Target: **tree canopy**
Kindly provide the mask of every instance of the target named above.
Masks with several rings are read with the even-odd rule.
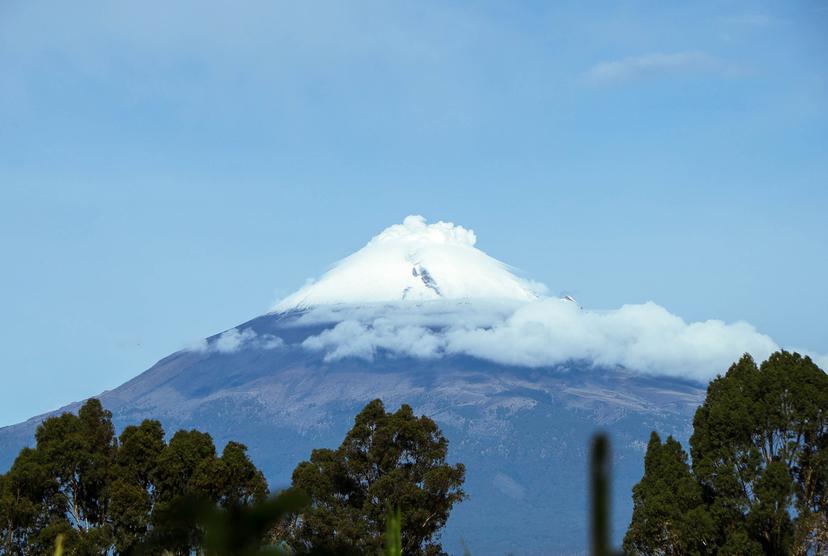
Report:
[[[687,453],[670,437],[664,445],[654,432],[647,449],[644,478],[633,489],[634,511],[624,548],[633,554],[786,554],[803,555],[828,552],[828,376],[807,357],[781,350],[759,365],[747,354],[709,384],[705,401],[695,414],[690,442],[692,466],[687,466]]]
[[[23,449],[8,472],[0,477],[0,551],[4,554],[51,554],[57,536],[62,533],[67,553],[79,554],[133,553],[150,531],[165,527],[161,517],[181,497],[197,497],[227,507],[265,498],[268,487],[262,474],[249,459],[243,445],[230,441],[218,457],[210,435],[197,431],[178,431],[167,444],[163,428],[158,421],[146,420],[139,425],[126,427],[116,438],[109,411],[96,399],[89,399],[76,415],[69,413],[47,419],[36,430],[36,447]],[[176,543],[165,548],[174,553],[187,554],[200,543],[202,531],[194,525],[176,538]]]
[[[297,516],[286,534],[290,545],[299,552],[349,554],[376,554],[381,550],[389,513],[400,509],[400,545],[404,554],[443,554],[438,538],[453,506],[466,496],[462,489],[465,473],[463,464],[451,465],[446,462],[448,443],[433,420],[424,416],[418,418],[407,404],[394,413],[387,413],[381,400],[373,400],[356,417],[354,425],[338,449],[317,449],[312,452],[310,460],[300,463],[293,472],[292,485],[309,495],[311,503],[308,509]]]

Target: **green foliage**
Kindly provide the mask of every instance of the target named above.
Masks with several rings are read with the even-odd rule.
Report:
[[[296,487],[268,500],[265,478],[249,459],[244,445],[230,441],[218,456],[210,436],[195,430],[177,432],[167,443],[160,422],[151,420],[127,427],[116,439],[109,414],[96,399],[88,401],[76,415],[67,414],[48,419],[38,428],[36,449],[23,449],[9,472],[0,476],[0,554],[102,554],[158,554],[255,555],[282,554],[288,546],[317,554],[380,553],[384,542],[387,554],[441,554],[436,535],[444,525],[451,507],[463,498],[464,466],[445,464],[447,442],[431,419],[415,417],[408,405],[393,414],[385,412],[380,401],[371,402],[357,417],[356,424],[338,450],[314,450],[311,461],[300,464],[293,476]]]
[[[828,376],[807,357],[783,351],[775,353],[759,366],[747,354],[709,384],[706,400],[696,412],[691,440],[692,470],[686,466],[686,453],[670,438],[664,445],[654,433],[647,450],[644,478],[634,489],[634,515],[624,543],[628,551],[639,554],[812,554],[828,552]]]
[[[624,540],[624,550],[631,554],[663,554],[668,555],[701,554],[712,535],[713,526],[707,513],[703,511],[702,490],[693,477],[687,462],[687,455],[679,443],[670,437],[662,444],[658,434],[653,432],[648,444],[644,465],[645,469],[643,478],[633,489],[634,510],[630,526]]]
[[[0,476],[0,533],[2,533],[3,549],[5,554],[21,554],[27,546],[36,545],[39,530],[47,526],[55,517],[55,513],[61,509],[60,500],[57,496],[58,488],[57,482],[51,477],[35,451],[24,447],[8,474]],[[40,504],[41,500],[53,501],[48,505]]]
[[[127,552],[143,538],[150,526],[150,518],[157,499],[156,485],[153,480],[156,474],[160,456],[165,447],[164,432],[159,421],[146,420],[139,425],[126,427],[120,435],[110,487],[108,494],[110,498],[109,511],[114,526],[114,546],[120,553]]]
[[[308,505],[308,498],[304,493],[294,490],[288,490],[269,498],[260,498],[254,503],[233,503],[225,508],[198,494],[185,495],[173,501],[166,509],[158,527],[152,530],[138,548],[137,553],[146,555],[163,553],[191,554],[184,549],[190,541],[190,531],[194,529],[203,532],[203,539],[198,542],[198,553],[208,556],[261,556],[286,554],[285,547],[278,544],[268,544],[267,540],[272,530],[289,515],[300,511]]]
[[[215,506],[234,507],[266,497],[267,486],[263,476],[250,461],[243,445],[231,441],[218,458],[210,435],[194,431],[178,431],[167,445],[160,422],[147,420],[137,426],[128,426],[116,439],[110,413],[93,398],[81,407],[77,416],[68,413],[45,420],[36,431],[36,449],[23,449],[6,475],[0,475],[0,555],[52,554],[57,538],[67,554],[133,553],[151,531],[160,527],[160,516],[167,514],[176,498],[198,496]],[[194,524],[182,532],[183,541],[167,548],[186,555],[201,542],[203,530]]]
[[[189,431],[181,430],[176,432],[159,456],[154,476],[158,502],[162,504],[169,503],[186,494],[199,495],[209,498],[214,490],[213,479],[216,458],[215,447],[209,434],[193,430]]]
[[[386,413],[381,400],[373,400],[357,415],[354,425],[339,448],[314,450],[309,461],[300,463],[293,472],[293,486],[307,492],[311,500],[311,508],[296,517],[292,525],[285,533],[286,538],[297,551],[326,551],[341,554],[377,554],[381,552],[388,513],[392,508],[401,508],[401,543],[404,554],[442,554],[437,534],[443,527],[453,506],[465,497],[462,487],[465,471],[462,464],[451,466],[445,462],[448,444],[433,420],[426,417],[416,417],[409,406],[403,405],[396,413]]]
[[[248,503],[262,501],[267,494],[267,487],[265,479],[261,471],[253,465],[246,453],[246,447],[242,444],[231,441],[225,447],[221,457],[218,461],[214,481],[216,494],[220,503],[225,507],[238,506]]]
[[[52,515],[52,521],[59,521],[62,513],[66,516],[74,534],[66,536],[67,549],[83,552],[96,552],[96,547],[108,544],[111,534],[111,527],[107,519],[108,498],[106,491],[115,453],[115,438],[110,413],[103,408],[99,401],[92,399],[82,406],[77,416],[68,413],[45,421],[36,432],[37,447],[34,456],[45,473],[56,482],[57,492],[39,500]]]

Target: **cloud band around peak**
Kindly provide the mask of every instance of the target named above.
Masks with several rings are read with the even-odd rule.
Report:
[[[780,347],[773,340],[745,322],[726,323],[717,319],[689,323],[654,303],[625,305],[615,311],[585,311],[574,303],[558,299],[546,298],[520,304],[510,311],[481,302],[475,303],[477,318],[469,319],[469,307],[457,311],[443,310],[435,317],[436,306],[400,307],[377,313],[339,311],[338,322],[322,332],[306,339],[302,344],[305,349],[321,352],[329,362],[352,356],[370,360],[382,353],[432,359],[455,355],[467,355],[503,364],[530,367],[554,366],[577,360],[605,367],[623,367],[632,372],[671,376],[705,381],[724,371],[745,352],[761,360]]]

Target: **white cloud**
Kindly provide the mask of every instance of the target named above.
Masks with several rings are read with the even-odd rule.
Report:
[[[537,287],[511,273],[509,267],[477,249],[475,232],[451,223],[428,224],[423,217],[414,215],[378,234],[364,247],[335,265],[322,279],[304,287],[278,304],[275,311],[301,310],[292,323],[296,326],[322,326],[323,331],[304,340],[303,348],[321,353],[328,362],[351,356],[371,360],[381,353],[422,358],[468,355],[507,365],[531,367],[553,366],[575,360],[602,366],[621,366],[635,372],[677,376],[705,380],[723,372],[746,351],[761,361],[780,346],[746,322],[726,323],[717,319],[689,323],[655,303],[634,304],[607,311],[584,310],[572,299],[543,297],[544,286]],[[678,59],[636,61],[639,67],[679,64]],[[621,70],[609,68],[605,75],[620,75]]]
[[[200,339],[188,341],[185,345],[183,349],[186,351],[205,352],[209,349],[209,343],[206,339],[202,338]]]
[[[235,328],[223,332],[213,344],[216,351],[223,353],[232,353],[238,351],[244,343],[248,342],[256,337],[256,332],[249,328],[242,331]]]
[[[506,315],[502,306],[493,309],[484,303],[475,303],[476,310],[454,304],[455,312],[446,309],[445,304],[418,306],[384,306],[381,317],[361,309],[340,309],[338,317],[343,319],[329,329],[307,339],[303,344],[306,349],[323,352],[327,361],[350,357],[373,359],[380,350],[399,355],[427,358],[464,354],[504,364],[532,367],[551,366],[581,359],[602,366],[620,366],[646,374],[659,374],[706,380],[726,370],[731,363],[747,351],[761,361],[780,346],[745,322],[727,323],[717,320],[688,323],[655,303],[628,305],[609,311],[588,311],[568,301],[546,298],[514,306]],[[476,319],[467,318],[474,312],[479,313]]]
[[[449,333],[449,349],[505,363],[533,366],[556,364],[571,360],[587,360],[599,365],[619,365],[644,373],[677,375],[705,380],[725,369],[743,353],[749,352],[762,360],[778,347],[773,341],[746,323],[740,322],[729,324],[716,320],[688,323],[654,303],[624,306],[616,310],[604,312],[584,311],[572,303],[563,303],[558,300],[546,300],[526,305],[517,311],[501,325],[488,329],[456,330]]]
[[[642,77],[663,74],[716,69],[720,67],[720,63],[710,55],[700,51],[686,51],[673,53],[653,53],[598,63],[587,71],[585,75],[588,82],[595,84],[604,84],[628,81]]]
[[[242,349],[250,348],[267,349],[276,349],[284,346],[284,341],[279,337],[269,334],[259,335],[256,331],[251,328],[247,328],[240,330],[237,328],[233,328],[224,332],[217,338],[211,342],[207,340],[202,340],[184,348],[191,351],[229,353],[234,353]]]
[[[258,345],[261,349],[267,350],[280,348],[280,347],[284,346],[285,341],[278,337],[273,335],[266,334],[259,336]]]
[[[424,326],[402,325],[389,319],[378,319],[368,325],[350,319],[339,323],[331,329],[324,331],[318,335],[309,337],[303,342],[303,346],[312,350],[325,352],[325,360],[329,361],[351,356],[372,360],[379,349],[421,358],[431,358],[439,356],[445,351],[445,339]]]

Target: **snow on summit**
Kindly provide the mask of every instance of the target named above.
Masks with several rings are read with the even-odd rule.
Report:
[[[372,360],[379,352],[428,359],[462,354],[502,364],[530,367],[554,366],[571,361],[587,361],[603,367],[621,366],[632,372],[708,380],[746,352],[761,361],[781,346],[744,321],[728,323],[716,319],[688,322],[653,302],[624,305],[617,309],[597,310],[582,307],[570,297],[556,298],[543,295],[544,286],[518,277],[504,264],[477,248],[475,232],[449,222],[428,223],[422,216],[408,216],[403,222],[386,228],[359,250],[335,264],[325,275],[278,302],[272,312],[302,310],[297,322],[327,327],[300,342],[303,349],[322,352],[326,361],[354,357]],[[243,330],[227,339],[235,349],[248,344],[264,345],[270,339],[242,337]],[[824,362],[828,357],[814,355]]]
[[[511,272],[508,266],[475,247],[476,237],[473,231],[452,223],[442,221],[430,224],[421,216],[413,215],[405,218],[403,223],[390,226],[373,238],[361,249],[340,261],[317,281],[303,287],[277,304],[274,311],[344,303],[367,303],[448,299],[503,299],[521,301],[536,300],[544,286],[520,278]]]

